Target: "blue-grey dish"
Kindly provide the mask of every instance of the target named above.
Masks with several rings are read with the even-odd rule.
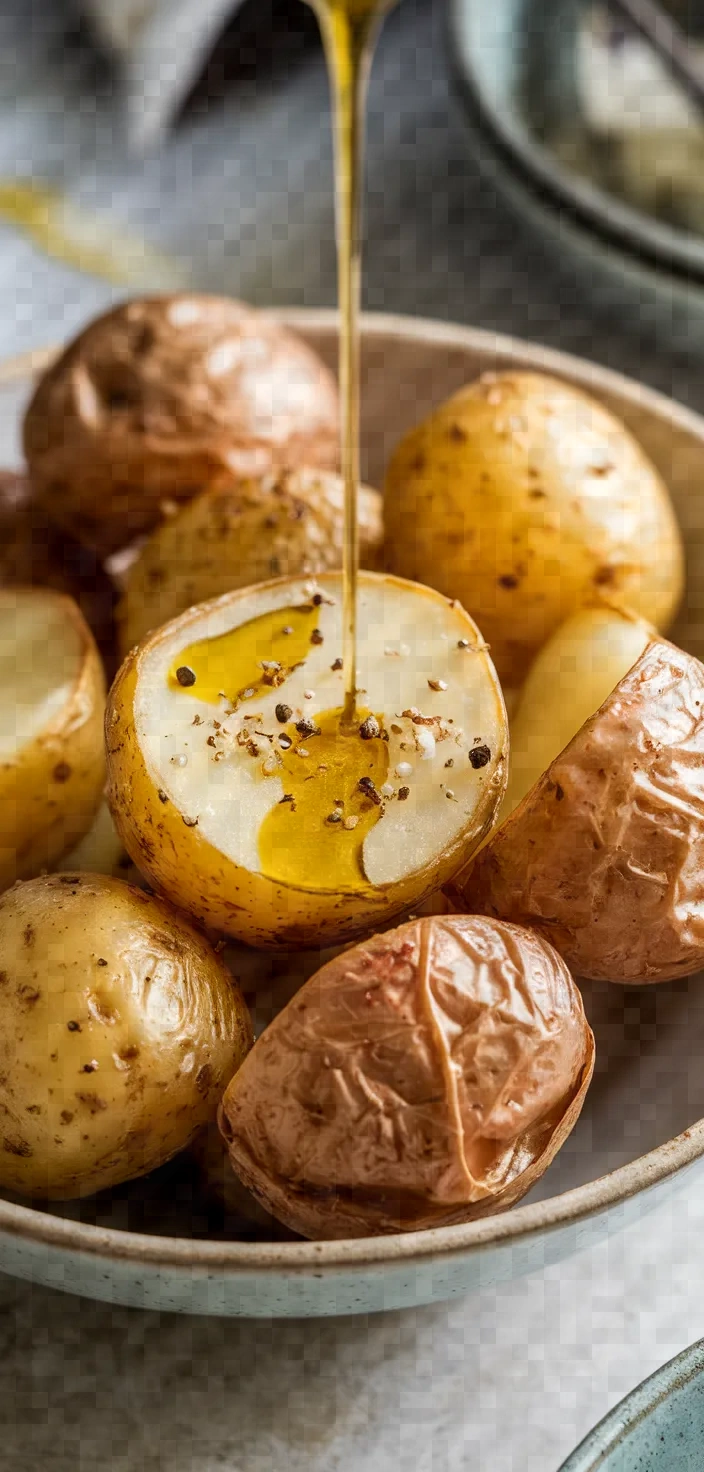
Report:
[[[585,0],[449,0],[449,59],[467,119],[469,146],[474,158],[512,207],[564,257],[568,256],[591,290],[618,288],[640,313],[653,314],[670,337],[683,337],[692,345],[691,315],[704,316],[704,236],[675,226],[631,204],[562,162],[544,140],[564,122],[579,115],[580,105],[575,61],[577,30]]]
[[[699,1472],[704,1464],[704,1339],[681,1353],[630,1393],[587,1437],[564,1463],[559,1472],[634,1472]]]

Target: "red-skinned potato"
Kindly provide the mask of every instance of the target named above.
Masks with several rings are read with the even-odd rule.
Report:
[[[504,1209],[518,1200],[543,1173],[578,1118],[593,1069],[594,1045],[578,991],[558,954],[535,934],[487,918],[454,916],[418,919],[368,941],[326,964],[302,989],[263,1034],[226,1091],[218,1116],[235,1172],[262,1204],[291,1229],[310,1238],[358,1237],[453,1224]]]
[[[338,407],[335,381],[317,355],[295,335],[267,317],[231,299],[192,294],[139,299],[123,303],[88,325],[41,378],[24,420],[24,447],[33,482],[51,518],[104,557],[124,547],[161,521],[164,504],[188,501],[219,471],[252,474],[289,463],[334,468],[338,459]]]
[[[533,927],[555,946],[576,975],[638,985],[686,976],[704,967],[704,665],[663,639],[653,639],[629,672],[551,764],[477,857],[452,883],[449,896],[462,907]]]

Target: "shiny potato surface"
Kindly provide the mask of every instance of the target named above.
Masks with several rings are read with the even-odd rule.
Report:
[[[16,885],[0,899],[0,1095],[3,1123],[0,1133],[0,1187],[32,1198],[77,1198],[149,1172],[187,1146],[200,1127],[214,1116],[219,1098],[251,1042],[250,1022],[241,994],[209,942],[172,908],[138,889],[106,876],[62,873]]]
[[[296,576],[322,572],[342,565],[344,490],[341,478],[329,472],[299,468],[247,478],[220,475],[202,494],[156,528],[127,573],[119,615],[121,648],[126,653],[150,630],[158,628],[193,605],[222,594],[277,576]],[[358,509],[361,567],[377,567],[380,562],[382,535],[381,496],[374,490],[360,486]]]
[[[457,1223],[510,1206],[540,1177],[571,1130],[580,1111],[593,1069],[594,1045],[578,991],[558,953],[532,932],[481,917],[454,916],[413,921],[364,943],[328,963],[302,989],[263,1034],[225,1092],[219,1121],[237,1175],[267,1209],[293,1230],[312,1238],[356,1237]]]
[[[513,371],[485,376],[453,396],[400,442],[389,464],[385,492],[387,567],[397,574],[424,582],[463,602],[482,630],[503,683],[519,686],[534,655],[556,627],[577,608],[599,596],[607,596],[666,630],[679,603],[684,582],[681,538],[668,493],[657,471],[624,426],[597,402],[566,383],[535,373]]]
[[[90,324],[66,349],[40,380],[24,421],[24,447],[34,485],[50,517],[103,557],[118,550],[159,523],[165,506],[190,500],[221,470],[247,475],[290,463],[335,468],[338,455],[338,410],[336,383],[320,360],[302,341],[274,321],[233,300],[195,294],[138,299],[122,304]]]

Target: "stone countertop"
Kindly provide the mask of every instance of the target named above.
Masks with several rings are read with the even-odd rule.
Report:
[[[551,1472],[588,1428],[640,1379],[704,1332],[704,1179],[627,1232],[557,1267],[454,1304],[367,1319],[273,1323],[183,1319],[111,1308],[5,1280],[0,1291],[0,1472],[39,1468],[44,1472],[329,1472],[397,1472]],[[113,82],[88,51],[63,7],[38,0],[5,0],[0,21],[0,173],[43,174],[63,181],[72,197],[178,257],[193,284],[265,302],[330,303],[335,299],[331,169],[324,71],[314,41],[300,42],[294,6],[278,27],[278,66],[267,57],[256,79],[223,88],[215,72],[161,153],[130,166],[117,158],[111,119]],[[405,0],[386,28],[373,76],[370,111],[365,299],[368,307],[454,319],[543,341],[629,372],[697,407],[704,396],[704,366],[694,344],[673,350],[653,341],[649,326],[613,301],[597,311],[576,282],[503,209],[467,154],[462,118],[447,85],[441,0]],[[45,260],[24,237],[0,228],[0,352],[4,355],[63,338],[120,292]]]

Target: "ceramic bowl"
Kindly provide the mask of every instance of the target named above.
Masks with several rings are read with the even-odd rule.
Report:
[[[506,1214],[457,1227],[351,1242],[235,1240],[221,1221],[208,1214],[183,1158],[152,1177],[88,1201],[49,1212],[0,1199],[0,1270],[84,1295],[144,1307],[198,1313],[268,1317],[357,1313],[415,1305],[458,1295],[551,1263],[603,1237],[683,1185],[687,1168],[700,1169],[704,1150],[704,1086],[700,1041],[704,1033],[704,988],[700,977],[641,990],[605,985],[585,987],[585,1001],[597,1040],[597,1071],[578,1125],[550,1170],[524,1203]],[[401,434],[442,399],[484,370],[518,367],[554,373],[582,386],[617,412],[636,434],[669,484],[684,531],[689,564],[687,602],[672,637],[704,656],[704,420],[653,392],[590,364],[493,334],[412,319],[368,315],[363,326],[363,442],[365,479],[380,485],[387,456]],[[0,373],[0,465],[17,462],[21,416],[33,375],[46,359],[36,357],[7,365]],[[331,312],[279,312],[334,366],[337,348],[337,319]]]
[[[587,1437],[564,1463],[558,1472],[636,1472],[700,1472],[704,1442],[704,1341],[699,1341],[660,1369],[627,1396]]]

